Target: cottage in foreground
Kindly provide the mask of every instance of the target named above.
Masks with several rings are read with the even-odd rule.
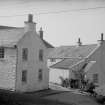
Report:
[[[49,72],[47,66],[47,56],[46,49],[52,47],[50,44],[43,39],[43,33],[42,28],[40,29],[39,34],[36,31],[36,23],[33,22],[33,15],[31,14],[29,14],[28,19],[29,20],[25,22],[25,27],[23,28],[12,27],[4,26],[0,26],[0,88],[7,89],[11,89],[15,91],[25,92],[34,91],[45,89],[46,89],[50,86],[48,85],[49,79]]]

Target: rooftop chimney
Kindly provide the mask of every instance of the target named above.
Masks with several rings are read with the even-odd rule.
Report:
[[[78,40],[78,42],[77,43],[79,47],[80,45],[81,47],[82,43],[80,39],[79,37]]]
[[[33,16],[34,15],[30,14],[28,16],[28,22],[33,22]]]
[[[39,31],[40,37],[42,40],[43,38],[43,33],[42,26]]]
[[[101,39],[97,41],[99,41],[99,44],[102,44],[104,40],[104,36],[102,32],[101,35]]]
[[[101,41],[105,40],[103,38],[103,33],[101,33]]]
[[[37,23],[33,22],[33,16],[34,15],[30,14],[28,16],[28,21],[23,22],[25,23],[25,32],[31,31],[35,31],[36,33],[36,24]]]

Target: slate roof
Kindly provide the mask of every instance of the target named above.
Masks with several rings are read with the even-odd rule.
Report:
[[[88,58],[89,55],[91,55],[91,53],[95,51],[99,46],[96,44],[92,44],[88,45],[76,46],[62,46],[54,49],[50,54],[51,57],[54,58],[63,58],[63,60],[49,67],[53,68],[64,69],[69,69],[71,68],[75,70],[82,67],[86,62],[85,63],[85,58]]]
[[[0,46],[10,47],[14,47],[12,46],[16,45],[20,38],[22,38],[23,34],[24,36],[24,32],[23,28],[3,28],[5,29],[0,29]]]
[[[43,39],[43,41],[47,48],[54,48],[54,46],[47,42],[47,41]]]
[[[75,46],[61,46],[53,49],[49,54],[48,58],[83,58],[87,56],[96,48],[97,48],[97,44],[89,44],[91,45],[87,45]]]
[[[17,29],[19,27],[15,27],[7,26],[0,26],[0,29]]]
[[[75,59],[65,59],[49,67],[53,68],[64,69],[69,69],[71,65],[72,66],[76,64],[83,59],[73,58]]]
[[[12,47],[17,44],[17,43],[24,35],[24,28],[20,27],[21,28],[17,27],[13,27],[5,26],[0,26],[0,46],[8,47]],[[42,40],[46,47],[49,48],[53,48],[53,46],[46,41],[44,40]]]

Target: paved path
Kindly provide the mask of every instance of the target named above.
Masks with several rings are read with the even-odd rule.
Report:
[[[48,99],[57,100],[61,102],[67,103],[71,103],[69,104],[73,103],[75,105],[100,105],[91,98],[90,97],[78,94],[76,94],[69,92],[65,92],[63,93],[58,94],[47,96],[46,98]]]
[[[62,92],[58,94],[54,94],[53,96],[53,94],[45,97],[45,98],[53,100],[56,100],[67,103],[73,103],[73,105],[100,105],[92,98],[94,97],[91,97],[85,94],[80,93],[80,95],[78,91],[76,93],[74,90],[74,93],[72,89],[72,91],[68,89],[58,86],[56,86],[52,85],[52,87],[50,83],[50,87],[54,89],[55,86],[55,91],[56,89],[61,90],[66,92]]]
[[[12,92],[8,93],[10,92],[0,92],[5,94],[4,95],[6,98],[7,100],[9,95],[11,98],[11,99],[16,100],[18,99],[18,101],[24,101],[25,99],[25,102],[32,102],[37,103],[43,99],[48,99],[57,101],[57,100],[63,103],[66,103],[70,105],[99,105],[93,98],[89,96],[84,93],[84,94],[79,92],[78,90],[72,90],[65,88],[62,87],[57,85],[51,84],[50,83],[50,88],[52,89],[47,89],[42,91],[32,92],[23,94],[15,93],[12,94]],[[44,100],[42,101],[44,102],[45,102]]]

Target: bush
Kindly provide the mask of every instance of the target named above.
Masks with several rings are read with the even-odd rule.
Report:
[[[99,103],[103,104],[105,101],[105,96],[99,95],[96,96],[96,101]]]

